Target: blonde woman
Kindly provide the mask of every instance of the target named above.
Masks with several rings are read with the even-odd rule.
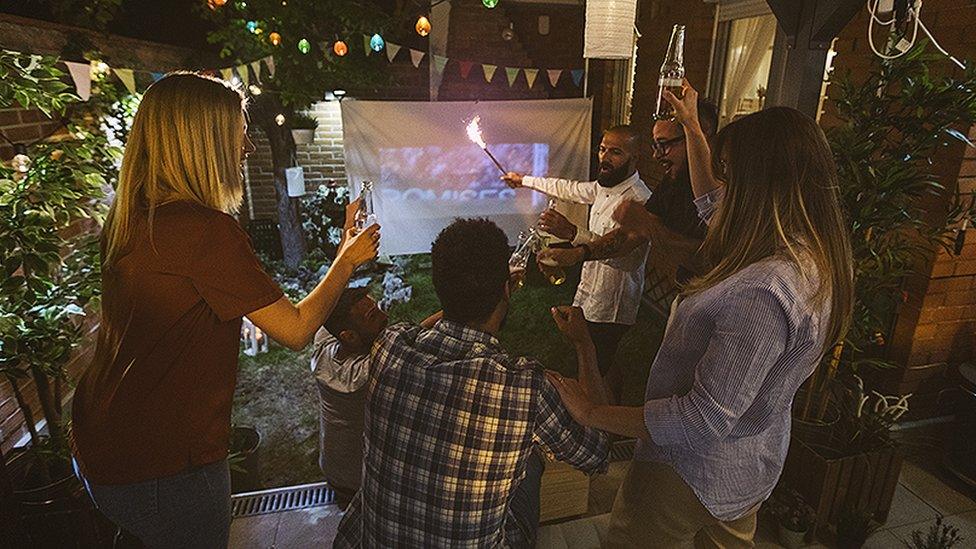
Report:
[[[693,543],[698,547],[752,547],[758,506],[769,496],[782,470],[789,442],[791,407],[796,391],[826,353],[842,338],[849,322],[852,297],[851,250],[838,196],[836,169],[825,137],[812,119],[790,108],[771,108],[733,122],[716,135],[712,152],[698,123],[695,90],[686,84],[682,100],[668,96],[686,135],[695,201],[710,227],[702,250],[712,269],[686,286],[673,307],[666,334],[649,374],[643,407],[596,406],[588,397],[592,388],[550,373],[573,417],[585,425],[640,438],[634,459],[614,503],[607,540],[610,547],[671,547]],[[635,228],[626,207],[616,214],[624,227]]]
[[[293,305],[262,269],[246,234],[232,216],[242,202],[242,162],[254,148],[247,136],[244,97],[221,80],[180,72],[159,80],[146,91],[134,120],[121,169],[117,193],[102,235],[102,316],[95,357],[79,381],[73,406],[73,450],[80,472],[99,510],[151,547],[226,547],[230,520],[228,456],[231,405],[236,380],[241,322],[244,315],[281,344],[296,350],[304,348],[331,311],[355,267],[376,256],[379,234],[376,224],[356,236],[349,232],[328,274],[304,300]]]

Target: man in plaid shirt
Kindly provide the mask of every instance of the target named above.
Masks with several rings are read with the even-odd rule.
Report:
[[[539,516],[539,484],[543,467],[536,445],[588,474],[606,471],[609,445],[603,432],[579,426],[570,416],[537,360],[509,355],[496,338],[507,316],[511,286],[508,262],[510,251],[505,234],[488,219],[458,220],[440,233],[432,248],[433,283],[443,309],[443,319],[430,329],[402,323],[388,328],[374,344],[365,420],[364,468],[362,486],[341,522],[333,547],[526,547],[534,545]],[[593,398],[606,401],[592,343],[579,308],[562,307],[552,310],[557,325],[576,347],[581,381]]]

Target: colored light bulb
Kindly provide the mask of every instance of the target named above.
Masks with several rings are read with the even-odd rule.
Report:
[[[333,51],[336,55],[340,57],[345,56],[348,52],[348,46],[341,40],[336,42],[333,46]]]
[[[302,38],[297,45],[299,51],[303,54],[307,54],[310,50],[310,44],[308,40],[304,38]]]
[[[269,39],[270,43],[274,46],[276,46],[280,45],[281,41],[281,36],[279,33],[275,32],[271,32],[269,35]]]
[[[374,34],[370,40],[370,46],[373,51],[377,52],[381,51],[384,47],[385,43],[382,37],[378,34]]]
[[[498,3],[498,0],[482,0],[483,5],[487,8],[491,9],[496,7]]]
[[[417,21],[415,27],[416,32],[421,36],[426,36],[430,33],[431,29],[431,24],[429,20],[426,16],[420,16]]]

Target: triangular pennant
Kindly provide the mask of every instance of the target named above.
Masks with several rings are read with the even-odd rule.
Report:
[[[463,79],[467,79],[469,75],[474,63],[471,61],[459,61],[459,66],[460,74]]]
[[[529,88],[532,88],[537,77],[539,69],[524,69],[525,74],[527,82]]]
[[[400,45],[390,42],[386,42],[386,51],[389,62],[392,63],[398,52],[400,51],[401,47]]]
[[[269,76],[273,79],[275,72],[275,64],[273,56],[270,55],[263,59],[268,69]]]
[[[435,70],[438,74],[442,74],[445,68],[448,61],[448,57],[443,57],[435,54],[433,57],[433,65]]]
[[[483,71],[486,82],[490,83],[496,71],[497,67],[496,65],[482,64]]]
[[[244,86],[248,86],[249,82],[249,76],[248,67],[246,64],[237,67],[237,72]]]
[[[261,70],[260,69],[261,65],[260,60],[256,60],[250,64],[252,70],[257,81],[260,81],[260,74]]]
[[[557,85],[563,71],[562,69],[548,69],[547,71],[549,82],[554,89]]]
[[[156,82],[165,76],[165,73],[159,72],[152,72],[151,75],[152,78],[154,83]]]
[[[574,83],[578,88],[580,86],[582,79],[584,75],[584,69],[575,69],[571,71],[571,75]]]
[[[220,69],[220,73],[224,81],[231,81],[233,77],[233,69],[229,67],[228,68],[224,68]]]
[[[418,67],[426,53],[425,52],[413,49],[410,49],[411,61],[414,67]]]
[[[514,83],[517,78],[519,73],[521,70],[520,68],[512,68],[506,67],[505,69],[508,81],[510,88]]]
[[[123,83],[130,93],[135,94],[136,90],[134,76],[132,69],[112,69],[118,77]]]
[[[372,54],[372,50],[370,44],[370,36],[364,34],[363,37],[363,41],[365,53],[368,56]]]
[[[85,102],[90,98],[91,84],[91,68],[90,63],[80,63],[67,61],[65,62],[75,86],[77,95]]]

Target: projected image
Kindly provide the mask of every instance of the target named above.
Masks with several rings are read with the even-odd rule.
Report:
[[[380,172],[379,199],[388,215],[414,217],[451,217],[473,209],[485,215],[535,211],[545,205],[545,199],[536,193],[519,193],[507,187],[499,178],[501,173],[480,148],[468,142],[448,147],[437,146],[384,148],[379,150]],[[512,144],[493,144],[491,150],[505,170],[528,174],[546,174],[549,167],[549,145],[542,143],[516,143]]]

